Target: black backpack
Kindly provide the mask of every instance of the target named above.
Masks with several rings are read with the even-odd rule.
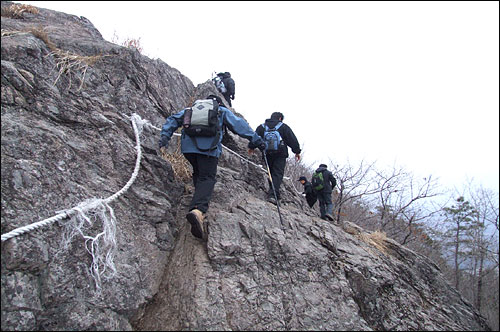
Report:
[[[218,114],[219,116],[219,103],[214,99],[205,99],[201,100],[196,100],[191,108],[185,110],[183,122],[184,132],[192,139],[196,147],[201,151],[210,151],[216,149],[221,133],[221,129],[219,125]],[[214,139],[209,149],[203,149],[199,148],[194,137],[211,137],[214,136]]]

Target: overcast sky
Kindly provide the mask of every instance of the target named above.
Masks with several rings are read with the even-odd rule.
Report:
[[[196,85],[210,79],[213,72],[229,71],[236,82],[234,109],[243,115],[254,129],[275,111],[282,112],[288,125],[293,129],[304,150],[304,161],[316,167],[320,162],[343,164],[348,160],[353,164],[376,161],[379,168],[400,166],[418,176],[434,175],[444,187],[462,186],[468,179],[499,192],[499,1],[359,2],[227,2],[194,2],[180,1],[153,2],[19,1],[84,17],[90,20],[106,40],[131,38],[140,39],[144,54],[152,58],[159,58],[185,75]]]

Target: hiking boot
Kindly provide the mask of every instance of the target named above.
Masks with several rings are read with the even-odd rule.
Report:
[[[192,209],[186,216],[186,217],[188,221],[191,225],[191,233],[196,237],[201,239],[205,239],[206,237],[206,233],[204,229],[204,218],[203,214],[200,210],[196,209]]]
[[[276,200],[273,196],[269,196],[267,199],[267,201],[271,203],[276,205],[277,204]]]
[[[325,215],[326,220],[325,218],[325,220],[334,221],[333,217],[330,215],[329,214]]]

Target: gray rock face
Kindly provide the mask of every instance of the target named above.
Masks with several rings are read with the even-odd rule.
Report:
[[[157,153],[158,130],[145,126],[141,136],[142,161],[137,179],[123,195],[109,204],[116,217],[115,275],[104,271],[100,292],[89,272],[92,261],[90,244],[79,233],[65,243],[64,235],[77,218],[68,218],[2,242],[1,271],[1,329],[7,330],[488,330],[485,321],[446,281],[436,266],[425,258],[375,233],[370,234],[351,223],[333,225],[316,217],[286,181],[283,185],[282,226],[275,206],[265,201],[266,174],[226,150],[220,160],[216,187],[207,217],[209,228],[208,243],[191,236],[185,217],[193,189],[190,181],[175,175],[179,166],[162,159]],[[119,191],[129,180],[136,162],[135,138],[130,116],[135,113],[159,128],[167,116],[182,109],[193,100],[215,92],[213,85],[207,82],[197,87],[186,77],[160,60],[151,60],[135,51],[106,42],[87,19],[39,8],[39,14],[24,13],[23,18],[2,17],[1,150],[1,233],[51,217],[90,198],[106,198]],[[44,41],[27,30],[33,26],[43,27],[56,48],[82,57],[101,56],[95,62],[59,74],[61,58]],[[224,140],[226,146],[257,163],[260,158],[246,155],[246,141],[228,132]],[[94,237],[104,229],[98,214],[89,212],[89,221],[82,223],[82,234]],[[13,4],[2,1],[2,8]]]

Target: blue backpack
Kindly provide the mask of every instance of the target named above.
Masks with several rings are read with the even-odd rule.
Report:
[[[279,148],[279,147],[282,143],[281,135],[278,131],[282,124],[282,122],[279,122],[274,128],[270,128],[266,125],[264,124],[262,125],[264,129],[264,137],[263,137],[267,144],[267,147],[266,152],[270,153],[277,152]]]
[[[213,81],[216,86],[217,90],[223,94],[227,92],[227,88],[226,88],[224,83],[221,78],[217,76],[218,77],[213,78]]]

